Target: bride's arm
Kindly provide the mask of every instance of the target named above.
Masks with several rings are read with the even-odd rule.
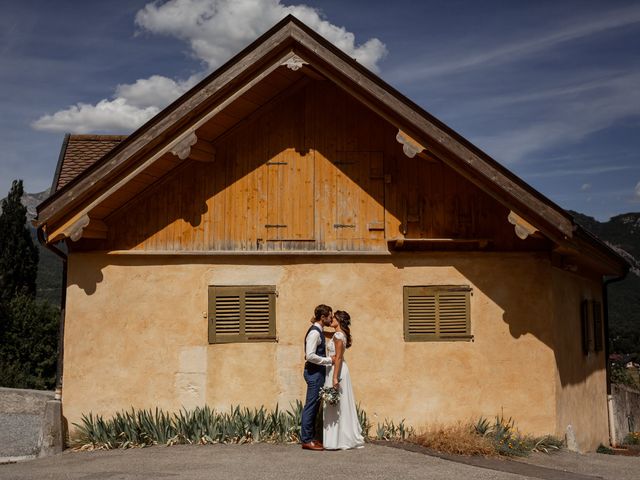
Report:
[[[343,340],[338,340],[334,342],[336,352],[334,365],[333,372],[333,387],[337,389],[339,386],[341,368],[343,360],[343,356],[345,348]]]

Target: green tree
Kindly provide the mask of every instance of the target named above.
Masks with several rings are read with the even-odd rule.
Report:
[[[27,216],[27,210],[21,200],[23,193],[23,180],[14,180],[7,198],[2,201],[0,217],[0,303],[6,303],[18,295],[35,296],[37,271],[39,252],[34,244],[26,224]]]
[[[0,217],[0,385],[4,387],[50,389],[55,386],[59,320],[60,314],[58,308],[45,302],[39,302],[35,299],[38,262],[38,251],[26,226],[27,212],[21,201],[23,190],[22,181],[16,180],[12,184],[8,197],[2,201]]]
[[[37,301],[33,298],[26,295],[18,295],[2,308],[10,320],[2,335],[2,343],[0,347],[0,385],[14,388],[53,389],[55,385],[60,312],[58,308],[44,301]]]

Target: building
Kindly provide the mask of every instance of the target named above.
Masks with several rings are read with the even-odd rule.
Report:
[[[570,215],[293,17],[287,17],[130,136],[66,136],[61,153],[52,195],[38,207],[38,228],[48,246],[64,240],[68,248],[64,345],[63,413],[71,425],[84,413],[109,414],[132,406],[171,409],[207,404],[224,410],[230,405],[285,407],[304,396],[302,340],[315,304],[324,303],[351,312],[354,347],[347,353],[357,398],[375,422],[390,417],[414,425],[471,420],[500,413],[513,417],[525,433],[563,435],[570,425],[580,449],[593,449],[608,438],[603,300],[603,276],[623,276],[629,267],[621,257],[577,226]]]

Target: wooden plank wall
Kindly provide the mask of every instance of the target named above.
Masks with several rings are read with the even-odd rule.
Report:
[[[491,239],[492,248],[503,250],[541,249],[543,244],[535,240],[519,240],[507,220],[508,210],[439,161],[406,157],[395,139],[396,129],[328,81],[315,81],[270,104],[261,115],[250,119],[227,135],[215,140],[216,160],[212,164],[188,160],[132,201],[106,219],[110,235],[98,248],[110,250],[197,251],[241,250],[306,250],[387,251],[387,239],[403,237],[420,239],[435,238],[472,238]]]

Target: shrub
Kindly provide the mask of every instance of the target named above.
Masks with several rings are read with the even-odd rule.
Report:
[[[444,453],[460,455],[473,455],[492,456],[497,455],[493,444],[489,439],[478,433],[472,425],[459,423],[453,426],[432,426],[411,439],[412,442],[437,451]]]
[[[622,384],[640,391],[640,384],[630,371],[625,366],[618,363],[612,362],[611,365],[611,382],[615,384]]]
[[[491,421],[484,417],[479,418],[475,423],[464,424],[460,423],[453,426],[433,426],[416,435],[410,436],[409,441],[443,453],[463,455],[503,456],[525,456],[532,452],[541,452],[548,453],[562,448],[564,442],[550,435],[538,437],[523,435],[518,431],[512,418],[506,419],[501,414]]]
[[[631,432],[626,435],[623,444],[626,445],[640,445],[640,431],[636,432]]]
[[[605,454],[614,455],[614,450],[601,444],[597,447],[596,453]]]

